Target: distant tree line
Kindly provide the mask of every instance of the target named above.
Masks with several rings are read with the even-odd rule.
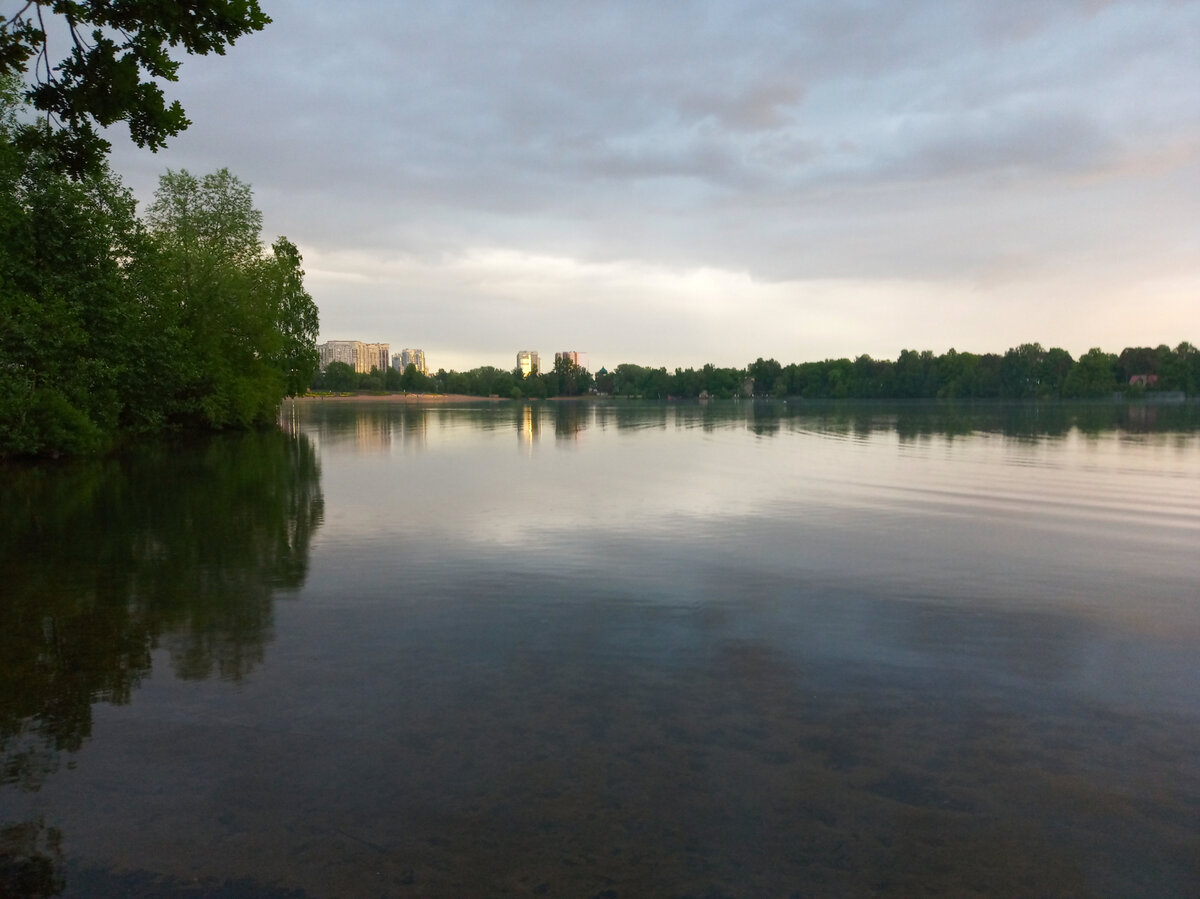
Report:
[[[625,395],[693,397],[746,395],[824,399],[909,399],[932,398],[1029,399],[1106,397],[1119,392],[1134,395],[1149,391],[1179,391],[1195,396],[1200,389],[1200,352],[1186,341],[1173,350],[1167,346],[1128,348],[1117,356],[1095,347],[1076,360],[1063,348],[1044,349],[1039,343],[1023,344],[1000,355],[950,351],[936,357],[931,351],[903,350],[895,361],[874,359],[868,355],[785,365],[773,359],[758,359],[743,369],[722,369],[708,364],[701,369],[676,369],[674,373],[628,365],[616,366],[609,379],[598,379],[602,392]],[[1147,375],[1147,383],[1130,384],[1134,375]]]
[[[144,217],[138,217],[133,197],[101,160],[82,173],[68,174],[52,152],[23,144],[18,83],[0,80],[0,457],[84,453],[105,449],[124,438],[183,427],[228,428],[273,421],[282,396],[305,391],[316,368],[317,308],[304,288],[300,252],[282,237],[268,251],[261,240],[261,214],[253,207],[250,187],[225,170],[198,178],[184,171],[166,173]]]
[[[593,374],[566,360],[557,360],[553,370],[522,377],[519,368],[509,372],[487,365],[465,372],[439,370],[436,375],[424,375],[414,369],[358,374],[345,363],[333,363],[313,381],[313,389],[331,391],[408,391],[522,398],[577,396],[592,393],[612,396],[658,398],[800,397],[814,399],[1045,399],[1103,398],[1119,393],[1131,397],[1173,390],[1192,396],[1200,395],[1200,350],[1185,341],[1173,349],[1168,346],[1127,348],[1117,355],[1093,348],[1076,360],[1065,350],[1028,342],[1000,354],[949,351],[937,357],[930,351],[903,350],[895,361],[873,359],[869,355],[786,365],[761,357],[744,368],[714,366],[669,370],[626,363]]]
[[[566,397],[585,395],[592,391],[595,380],[587,370],[567,359],[559,358],[551,370],[523,375],[519,368],[508,371],[491,366],[484,366],[465,372],[440,370],[434,375],[423,374],[410,364],[404,372],[392,369],[382,372],[374,368],[368,373],[356,373],[349,364],[338,362],[331,362],[324,371],[317,374],[312,383],[312,390],[326,392],[349,392],[353,391],[439,393],[518,399],[525,398]]]

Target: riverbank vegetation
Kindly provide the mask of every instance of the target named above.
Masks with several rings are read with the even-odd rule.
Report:
[[[666,398],[796,397],[817,399],[1094,399],[1121,395],[1131,398],[1172,395],[1200,396],[1200,350],[1185,341],[1174,347],[1128,347],[1118,355],[1094,348],[1075,360],[1064,348],[1045,349],[1038,343],[1023,344],[1002,354],[949,351],[941,355],[904,349],[895,360],[876,360],[867,355],[787,365],[762,357],[744,368],[708,366],[673,370],[626,363],[593,374],[561,358],[550,371],[527,374],[485,366],[464,372],[439,370],[435,375],[424,375],[416,370],[358,373],[344,363],[332,363],[312,381],[314,391],[403,391],[522,398],[567,397],[594,394],[629,397]]]
[[[266,249],[261,238],[261,215],[253,206],[250,188],[225,169],[199,178],[184,171],[166,173],[145,216],[139,217],[133,197],[101,159],[84,171],[68,174],[50,151],[23,145],[18,83],[0,82],[0,457],[91,453],[138,435],[190,427],[218,429],[273,421],[282,397],[304,391],[316,370],[317,309],[303,285],[300,253],[285,237]]]

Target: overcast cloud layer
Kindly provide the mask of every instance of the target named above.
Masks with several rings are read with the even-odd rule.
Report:
[[[152,156],[114,133],[114,166],[144,199],[166,167],[204,173],[225,166],[254,186],[269,238],[286,233],[304,252],[308,287],[321,309],[322,338],[357,338],[425,348],[432,367],[512,366],[518,349],[587,351],[592,368],[627,361],[658,365],[743,365],[761,355],[789,362],[865,353],[893,359],[900,349],[999,351],[1028,340],[1084,351],[1200,338],[1200,2],[1076,0],[648,3],[644,2],[428,2],[266,0],[274,23],[219,57],[187,61],[175,88],[194,125],[166,151]]]

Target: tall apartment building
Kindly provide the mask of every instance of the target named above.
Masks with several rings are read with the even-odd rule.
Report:
[[[410,364],[415,365],[418,372],[422,374],[428,374],[428,370],[425,357],[424,351],[420,349],[405,348],[399,354],[393,355],[392,360],[393,367],[402,372],[404,372]]]
[[[331,362],[341,362],[349,365],[358,373],[369,373],[372,368],[378,368],[381,372],[387,369],[390,345],[385,343],[370,344],[354,340],[331,340],[318,346],[319,362],[320,368],[323,372]]]
[[[389,366],[390,358],[390,343],[370,343],[364,345],[364,352],[366,357],[364,370],[368,372],[373,368],[377,369],[381,373],[386,371]]]
[[[347,340],[330,340],[318,346],[319,364],[321,371],[325,370],[330,363],[339,362],[349,365],[357,371],[363,371],[360,367],[359,358],[364,355],[362,349],[364,345],[361,341]]]
[[[527,376],[532,372],[540,371],[540,361],[538,353],[534,351],[523,350],[517,353],[516,361],[523,377]]]
[[[580,355],[577,351],[561,351],[555,353],[555,360],[556,366],[560,361],[565,360],[577,366],[581,366]]]

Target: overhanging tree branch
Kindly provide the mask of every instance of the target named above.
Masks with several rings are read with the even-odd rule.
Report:
[[[110,147],[95,129],[126,121],[133,142],[155,151],[190,124],[179,102],[167,102],[159,81],[176,81],[179,61],[170,54],[177,48],[194,55],[222,54],[240,36],[263,29],[270,21],[256,0],[183,0],[165,3],[160,0],[111,0],[85,3],[74,0],[24,0],[11,16],[0,16],[0,76],[18,76],[27,80],[26,100],[46,117],[45,128],[27,128],[21,143],[50,153],[62,169],[77,177],[97,167]],[[63,61],[51,62],[47,16],[58,17],[70,34],[71,51]]]

